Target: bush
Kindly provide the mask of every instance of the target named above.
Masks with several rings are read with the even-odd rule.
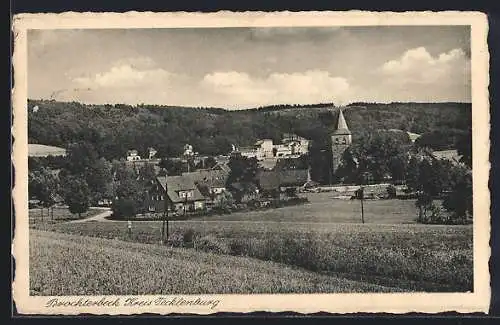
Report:
[[[131,217],[135,217],[135,216],[137,212],[136,206],[133,200],[129,199],[119,199],[114,202],[112,206],[113,216],[113,218],[120,219],[126,219]]]
[[[188,229],[175,231],[175,232],[170,235],[167,241],[167,245],[174,247],[192,247],[195,240],[196,234],[193,229],[189,228]]]
[[[250,248],[249,249],[247,241],[240,238],[235,238],[231,239],[228,245],[229,246],[229,250],[231,255],[240,256],[247,256],[249,252]]]
[[[416,220],[418,223],[427,224],[456,225],[470,224],[471,220],[467,216],[459,215],[453,212],[449,213],[444,212],[442,208],[434,203],[430,203],[424,210],[424,211]]]
[[[209,235],[202,237],[194,241],[194,248],[201,251],[214,253],[219,254],[229,254],[230,252],[228,245],[221,240],[212,235]]]
[[[386,191],[387,189],[387,193],[388,199],[392,199],[396,198],[396,192],[397,194],[396,187],[393,185],[388,185]]]

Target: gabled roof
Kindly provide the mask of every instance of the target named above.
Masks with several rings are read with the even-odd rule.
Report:
[[[302,137],[295,134],[289,133],[284,133],[282,139],[282,143],[294,141],[310,141],[307,139]]]
[[[256,185],[252,183],[248,182],[234,182],[229,186],[233,188],[241,191],[244,190],[251,193],[255,193],[258,189]]]
[[[295,170],[264,171],[260,171],[258,175],[258,179],[261,189],[266,190],[271,190],[276,189],[280,187],[297,186],[303,186],[308,180],[308,169],[293,169]]]
[[[348,127],[342,111],[341,109],[339,112],[337,123],[337,127],[334,133],[335,134],[344,135],[342,134],[348,135],[352,134],[351,133]]]
[[[264,158],[263,160],[259,161],[258,162],[258,166],[265,169],[271,169],[275,168],[276,165],[278,160],[277,158]]]
[[[462,156],[458,154],[458,151],[456,150],[443,150],[439,151],[434,151],[432,152],[432,156],[437,159],[442,159],[447,160],[457,163],[461,162],[460,161]]]
[[[195,184],[193,178],[185,175],[179,176],[169,176],[163,177],[161,176],[157,177],[157,180],[162,187],[164,191],[166,190],[168,196],[173,203],[178,203],[186,201],[186,199],[179,197],[179,191],[193,191],[194,195],[193,197],[188,199],[187,201],[200,201],[205,200],[204,196],[201,193]]]
[[[195,184],[206,185],[212,187],[217,187],[221,188],[226,186],[226,182],[229,176],[229,171],[218,169],[214,169],[210,170],[200,170],[188,173],[184,173],[181,175],[191,178]]]

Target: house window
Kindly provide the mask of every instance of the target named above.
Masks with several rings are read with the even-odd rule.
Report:
[[[154,196],[151,196],[151,200],[154,201]]]
[[[160,197],[162,201],[164,200],[164,196],[162,194]]]

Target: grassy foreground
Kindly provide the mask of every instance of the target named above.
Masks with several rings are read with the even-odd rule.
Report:
[[[246,256],[296,267],[322,274],[331,274],[365,282],[415,291],[440,292],[463,292],[472,290],[473,274],[472,226],[391,225],[363,224],[325,224],[315,223],[305,224],[279,223],[199,222],[172,222],[171,227],[170,245],[188,247],[227,255]],[[44,229],[80,235],[145,243],[158,243],[161,223],[155,222],[134,222],[133,233],[130,239],[126,233],[126,224],[114,222],[87,222],[79,224],[65,224],[51,225]]]
[[[399,291],[398,289],[359,282],[297,269],[279,264],[247,258],[219,255],[180,248],[168,248],[163,246],[142,244],[32,230],[30,234],[30,291],[32,295],[102,295],[113,294],[120,295],[167,294],[282,293],[380,292]]]

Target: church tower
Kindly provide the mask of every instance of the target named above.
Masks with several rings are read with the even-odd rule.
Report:
[[[351,145],[352,141],[352,135],[348,127],[343,114],[342,109],[339,112],[336,130],[333,133],[331,137],[332,143],[332,158],[333,176],[337,171],[337,170],[340,165],[342,160],[342,156],[345,150]]]

